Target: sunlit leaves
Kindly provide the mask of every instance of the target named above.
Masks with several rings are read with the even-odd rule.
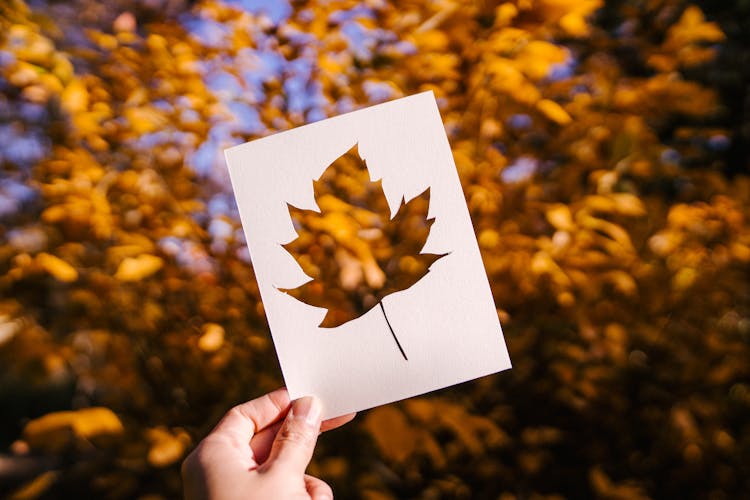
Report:
[[[44,495],[58,487],[121,498],[179,495],[179,460],[230,405],[281,385],[237,215],[228,196],[221,147],[421,90],[435,91],[514,363],[513,372],[462,386],[455,392],[378,409],[361,419],[361,431],[325,436],[312,469],[331,481],[342,498],[408,498],[615,497],[740,496],[748,490],[743,427],[750,404],[747,289],[750,246],[746,165],[725,162],[742,150],[742,90],[726,101],[709,82],[738,90],[746,72],[721,60],[748,7],[682,1],[614,2],[560,0],[361,2],[348,0],[293,2],[280,14],[239,8],[259,2],[191,2],[36,2],[0,1],[0,384],[3,400],[5,456],[67,453],[61,470],[19,479],[19,495]],[[362,265],[339,252],[336,277],[351,286],[383,279],[383,265]],[[22,434],[22,424],[47,412],[53,416],[52,434]],[[55,410],[107,406],[111,412],[92,419],[76,411],[61,416]],[[123,429],[95,437],[97,426],[117,419]],[[349,227],[339,219],[324,223],[331,239]],[[414,260],[395,259],[394,267],[416,270]],[[314,277],[314,262],[302,262],[303,270]],[[719,26],[716,11],[733,22]]]
[[[289,206],[290,214],[298,228],[299,234],[297,238],[284,246],[313,280],[292,289],[279,289],[308,304],[328,310],[320,326],[326,328],[336,327],[361,316],[389,295],[409,288],[421,279],[442,255],[421,253],[435,219],[428,219],[430,188],[408,201],[402,199],[396,210],[391,210],[382,188],[382,180],[370,181],[367,164],[360,156],[357,143],[331,164],[313,184],[319,212]]]
[[[690,5],[684,11],[678,22],[671,26],[667,32],[666,37],[660,48],[647,60],[649,64],[661,71],[671,71],[684,67],[694,67],[711,61],[717,55],[717,48],[711,44],[716,44],[725,40],[725,35],[717,23],[706,21],[704,14],[698,6]]]

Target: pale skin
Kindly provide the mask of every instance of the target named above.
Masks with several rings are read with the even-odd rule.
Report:
[[[186,459],[181,467],[186,500],[278,499],[283,500],[333,500],[332,488],[323,481],[305,473],[320,433],[341,426],[354,418],[355,413],[321,422],[322,405],[317,398],[308,396],[291,402],[287,390],[282,388],[231,409]]]

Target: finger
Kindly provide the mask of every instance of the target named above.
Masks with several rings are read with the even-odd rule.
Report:
[[[261,464],[266,461],[270,453],[274,441],[283,423],[284,422],[276,422],[254,435],[250,441],[250,445],[255,459],[258,464]]]
[[[331,487],[326,483],[320,479],[309,475],[304,476],[305,485],[307,492],[312,499],[313,500],[333,500],[333,492]]]
[[[290,473],[302,475],[311,460],[321,425],[322,404],[317,397],[307,396],[294,401],[291,408],[274,441],[268,459],[263,465],[269,467],[284,469]]]
[[[351,414],[344,415],[323,421],[321,428],[321,432],[325,432],[329,430],[335,429],[353,420],[357,413],[349,413]]]
[[[272,445],[283,422],[276,422],[257,433],[251,438],[250,445],[255,459],[258,464],[265,462],[269,456]],[[325,432],[339,427],[349,422],[355,417],[356,413],[353,413],[323,421],[320,432]]]
[[[223,435],[247,444],[255,433],[282,419],[286,414],[290,406],[289,396],[286,388],[281,388],[251,401],[235,406],[226,414],[213,430],[212,434]]]

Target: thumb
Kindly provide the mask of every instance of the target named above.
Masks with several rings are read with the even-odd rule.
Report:
[[[322,405],[319,399],[313,396],[306,396],[293,402],[290,410],[273,443],[268,460],[263,464],[275,468],[283,468],[291,472],[303,475],[311,459],[320,429],[321,423]]]

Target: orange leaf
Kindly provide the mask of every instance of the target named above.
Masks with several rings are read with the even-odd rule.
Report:
[[[46,253],[40,253],[36,258],[38,264],[47,272],[60,281],[67,282],[72,282],[78,279],[78,273],[75,268],[65,261],[53,255]]]
[[[156,256],[144,254],[134,258],[125,258],[120,264],[115,274],[115,278],[122,281],[139,281],[159,271],[163,266],[163,260]]]

